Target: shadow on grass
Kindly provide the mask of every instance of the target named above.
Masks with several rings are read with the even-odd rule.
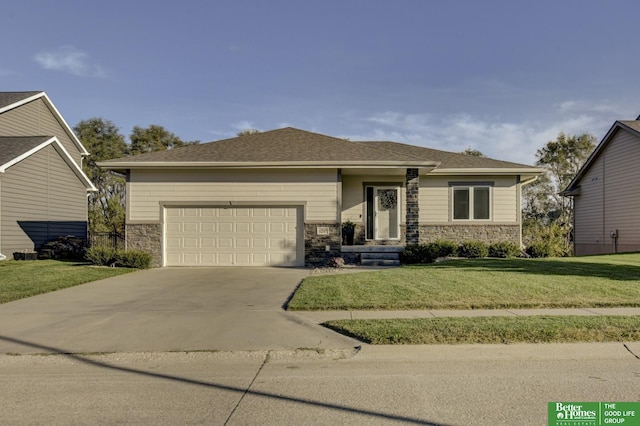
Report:
[[[559,276],[597,277],[620,281],[640,281],[640,266],[619,263],[618,264],[603,262],[588,261],[588,258],[579,258],[585,260],[571,260],[567,258],[543,259],[521,259],[517,258],[505,259],[495,259],[486,258],[482,259],[458,259],[422,266],[408,266],[409,268],[424,267],[442,269],[472,269],[478,271],[484,270],[498,272],[518,272],[527,274]]]

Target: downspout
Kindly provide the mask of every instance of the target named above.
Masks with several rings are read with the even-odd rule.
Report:
[[[0,261],[6,260],[6,256],[1,253],[0,254]]]

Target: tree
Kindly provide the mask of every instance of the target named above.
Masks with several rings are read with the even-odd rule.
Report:
[[[257,134],[261,133],[261,131],[256,129],[245,129],[235,134],[238,136],[243,136]]]
[[[129,154],[132,155],[170,149],[200,143],[197,141],[183,142],[178,136],[159,125],[151,125],[145,129],[138,126],[134,126],[130,138]]]
[[[481,157],[486,158],[486,156],[481,152],[479,150],[473,149],[470,147],[469,147],[460,153],[471,156]]]
[[[96,162],[125,156],[128,151],[124,136],[119,134],[119,130],[111,121],[100,118],[93,118],[81,121],[73,128],[75,133],[90,154],[84,161],[83,170],[96,187],[98,191],[89,193],[88,202],[89,231],[94,232],[122,232],[124,228],[124,207],[125,181],[123,176],[113,172],[100,169],[96,164]]]
[[[525,229],[525,237],[533,238],[541,228],[553,225],[561,228],[563,234],[566,251],[569,252],[573,217],[573,206],[571,198],[561,196],[560,192],[565,189],[580,169],[595,147],[596,139],[593,135],[586,133],[585,134],[568,136],[562,131],[555,140],[550,141],[536,152],[536,165],[544,167],[547,171],[537,181],[523,188],[523,217]]]

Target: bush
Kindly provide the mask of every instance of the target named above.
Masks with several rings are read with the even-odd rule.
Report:
[[[102,266],[110,266],[115,264],[116,260],[116,250],[112,248],[97,246],[99,247],[92,247],[86,250],[85,255],[85,259],[95,265]]]
[[[461,244],[458,248],[458,256],[468,258],[480,258],[488,256],[488,245],[482,241],[468,241]]]
[[[555,222],[547,226],[531,226],[527,227],[527,233],[525,243],[527,246],[527,253],[533,257],[562,257],[572,255],[572,246],[569,238],[568,231]]]
[[[552,245],[548,243],[544,242],[535,242],[526,248],[526,253],[530,256],[534,258],[538,258],[555,257],[555,251]]]
[[[452,241],[444,240],[438,240],[433,243],[437,248],[438,257],[448,257],[456,254],[458,247],[457,243]]]
[[[117,266],[140,269],[150,269],[152,261],[152,257],[150,253],[144,251],[138,250],[118,250],[116,256],[116,262]]]
[[[489,257],[501,258],[505,258],[516,257],[521,254],[520,246],[514,242],[508,241],[491,244],[489,247]]]
[[[432,244],[417,244],[405,246],[403,251],[401,254],[401,263],[406,264],[432,263],[437,259],[438,255],[437,247]]]
[[[140,269],[147,269],[151,267],[152,257],[149,253],[139,250],[118,250],[107,247],[93,247],[86,250],[85,259],[95,265],[100,266],[112,266],[133,268]]]

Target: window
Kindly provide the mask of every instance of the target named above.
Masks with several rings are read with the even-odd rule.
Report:
[[[491,205],[490,186],[453,186],[453,220],[490,220],[491,216],[490,209]]]

